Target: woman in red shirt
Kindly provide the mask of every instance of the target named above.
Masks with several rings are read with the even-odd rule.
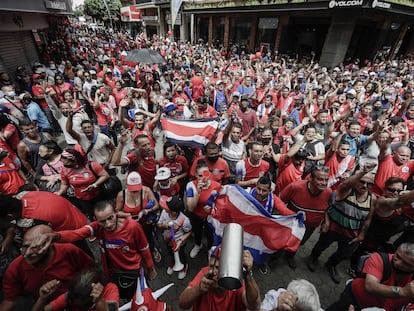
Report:
[[[71,148],[66,148],[61,155],[61,160],[64,166],[61,175],[62,184],[59,190],[55,193],[62,196],[67,192],[69,185],[73,187],[74,193],[74,197],[70,198],[72,203],[80,209],[90,220],[94,220],[93,210],[94,204],[98,201],[103,199],[101,191],[99,187],[109,179],[109,175],[103,167],[99,163],[93,162],[87,162],[85,158],[77,151]]]

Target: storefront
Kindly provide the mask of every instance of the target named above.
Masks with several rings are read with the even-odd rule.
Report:
[[[18,66],[23,66],[30,72],[32,65],[40,59],[39,55],[42,45],[47,44],[47,33],[49,29],[57,28],[61,27],[63,30],[67,26],[68,20],[67,16],[73,12],[68,0],[64,1],[36,1],[14,0],[2,0],[0,4],[0,18],[1,22],[0,37],[0,71],[6,71],[13,77]]]
[[[365,59],[371,59],[381,50],[389,46],[389,53],[396,56],[413,52],[414,2],[409,0],[390,0],[386,1],[371,0],[327,1],[292,1],[283,0],[261,1],[257,0],[241,1],[219,1],[208,0],[185,2],[182,8],[182,15],[193,16],[194,41],[201,39],[210,44],[232,48],[235,44],[240,48],[253,52],[265,49],[293,56],[310,56],[313,51],[325,66],[333,66],[341,62],[347,57]]]

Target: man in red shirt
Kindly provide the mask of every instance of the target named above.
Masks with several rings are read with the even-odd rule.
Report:
[[[381,307],[388,311],[395,310],[399,310],[405,305],[412,301],[414,297],[414,283],[413,279],[414,273],[414,244],[410,243],[403,243],[394,254],[387,254],[388,258],[388,266],[390,266],[390,272],[388,278],[384,280],[385,263],[380,254],[374,253],[365,261],[362,273],[366,274],[365,278],[356,278],[347,285],[339,300],[326,309],[328,311],[346,311],[351,303],[358,310],[369,307]]]
[[[218,311],[225,310],[240,311],[248,309],[251,310],[258,310],[260,306],[260,294],[259,289],[253,277],[252,271],[253,259],[249,251],[245,250],[243,253],[242,263],[245,269],[244,280],[241,288],[234,291],[230,290],[226,290],[218,286],[219,264],[220,259],[221,247],[217,247],[209,259],[209,266],[202,268],[195,277],[188,285],[181,294],[179,300],[179,306],[183,309],[189,309],[191,306],[193,311]]]
[[[414,160],[410,160],[411,152],[410,148],[404,145],[399,146],[393,151],[392,155],[388,153],[389,147],[391,142],[389,137],[389,142],[382,145],[380,149],[380,153],[378,157],[379,161],[378,168],[374,181],[374,186],[372,189],[373,193],[382,197],[383,189],[386,180],[390,177],[399,177],[407,181],[414,172]]]
[[[238,185],[239,185],[245,188],[255,186],[257,183],[260,177],[268,175],[270,165],[269,162],[263,160],[264,152],[264,147],[262,143],[257,141],[252,143],[249,152],[249,157],[239,161],[236,165],[236,175],[242,179],[238,181]]]
[[[99,240],[102,259],[105,273],[108,278],[115,278],[115,272],[122,270],[131,271],[136,271],[137,275],[142,266],[142,259],[144,256],[146,265],[148,269],[148,276],[150,280],[156,279],[156,273],[154,265],[146,236],[140,224],[130,218],[124,218],[118,217],[114,208],[109,201],[101,201],[96,204],[94,211],[96,220],[88,225],[76,230],[68,230],[43,234],[36,240],[32,242],[32,247],[39,247],[41,252],[54,241],[65,242],[71,242],[91,237],[95,237]],[[120,297],[131,299],[135,291],[135,288],[129,288],[124,291],[120,287]]]
[[[242,139],[244,142],[253,141],[255,137],[255,132],[258,126],[258,122],[257,118],[256,113],[253,109],[249,108],[249,100],[247,96],[242,96],[238,108],[233,111],[234,117],[238,119],[242,125]]]
[[[209,102],[210,100],[206,97],[200,97],[199,99],[198,97],[196,109],[194,114],[194,118],[197,119],[212,118],[216,118],[217,116],[217,111],[211,106]]]
[[[15,197],[4,195],[0,196],[0,218],[4,218],[9,221],[13,220],[17,220],[17,227],[28,228],[38,224],[50,224],[56,230],[70,230],[80,228],[87,224],[87,218],[74,206],[69,201],[62,197],[53,193],[40,191],[31,191],[27,192],[21,192]]]
[[[206,151],[206,155],[196,158],[193,163],[190,170],[190,176],[194,177],[196,173],[196,169],[197,165],[200,160],[204,160],[206,163],[210,172],[212,173],[211,179],[220,183],[223,185],[227,183],[230,176],[230,172],[229,167],[226,161],[220,157],[220,151],[219,147],[216,143],[210,142],[205,147]]]
[[[5,151],[0,148],[0,193],[7,194],[17,194],[19,187],[23,186],[26,182],[26,178],[24,174],[16,164],[9,157]]]
[[[92,266],[94,263],[93,259],[77,247],[70,244],[48,245],[40,252],[38,247],[32,247],[31,244],[39,235],[52,232],[51,228],[45,225],[39,225],[28,230],[24,236],[21,249],[21,255],[14,260],[8,268],[3,279],[3,300],[0,305],[0,310],[5,311],[12,310],[17,301],[24,293],[28,293],[35,299],[38,297],[40,288],[44,283],[55,279],[60,280],[61,285],[56,292],[52,299],[67,291],[69,283],[75,274]]]
[[[134,141],[136,145],[136,149],[125,156],[121,158],[123,148],[126,143],[128,139],[127,133],[123,133],[120,138],[119,144],[116,148],[115,152],[112,159],[112,165],[117,166],[127,166],[130,171],[137,171],[141,176],[143,185],[148,187],[152,189],[155,181],[157,162],[155,159],[155,155],[153,150],[148,136],[144,134],[141,134],[135,137]]]
[[[325,213],[328,208],[332,193],[331,189],[327,187],[329,176],[329,169],[324,166],[315,166],[311,172],[311,176],[309,180],[302,180],[294,182],[281,191],[280,196],[281,200],[286,203],[288,208],[296,212],[302,211],[305,215],[305,224],[306,230],[301,242],[301,246],[308,240],[314,231],[320,224],[325,217]],[[288,264],[292,269],[296,269],[297,265],[294,257],[296,253],[286,253],[286,257]]]
[[[271,191],[271,182],[270,177],[264,176],[259,178],[255,188],[250,191],[250,193],[263,207],[269,214],[276,215],[282,215],[286,216],[294,214],[293,210],[288,209],[283,201],[273,193]]]

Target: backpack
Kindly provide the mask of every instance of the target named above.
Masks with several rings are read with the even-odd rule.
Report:
[[[380,282],[382,283],[390,278],[391,274],[391,263],[389,259],[388,253],[382,252],[377,252],[380,256],[383,262],[383,270],[382,277]],[[363,273],[363,270],[366,260],[373,254],[369,253],[365,255],[363,255],[359,258],[357,266],[355,271],[356,275],[356,278],[365,278],[367,274]]]

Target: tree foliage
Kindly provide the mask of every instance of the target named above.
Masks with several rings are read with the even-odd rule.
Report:
[[[84,3],[84,14],[91,16],[97,19],[104,20],[109,18],[107,10],[105,5],[104,0],[85,0]],[[109,10],[113,19],[115,17],[120,17],[121,0],[106,0]]]

